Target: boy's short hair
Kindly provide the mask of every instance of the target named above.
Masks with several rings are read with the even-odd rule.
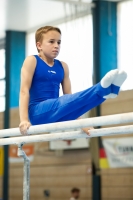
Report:
[[[35,36],[35,42],[37,43],[38,42],[42,42],[43,38],[43,34],[44,34],[50,31],[56,31],[61,34],[61,30],[57,27],[51,26],[45,26],[40,28],[36,31]],[[39,52],[39,51],[37,48],[38,52]]]
[[[76,188],[72,188],[71,193],[80,192],[80,189],[75,187]]]

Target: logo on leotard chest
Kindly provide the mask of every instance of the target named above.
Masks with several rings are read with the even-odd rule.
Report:
[[[51,70],[48,70],[49,74],[50,73],[56,74],[56,72]]]

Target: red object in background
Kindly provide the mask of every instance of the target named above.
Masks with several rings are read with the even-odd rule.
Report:
[[[99,153],[99,157],[102,158],[106,158],[106,156],[107,158],[106,153],[104,148],[100,148]]]

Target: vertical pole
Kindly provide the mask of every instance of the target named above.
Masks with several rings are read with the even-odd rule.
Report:
[[[5,46],[5,70],[6,74],[5,79],[6,83],[5,94],[5,103],[4,122],[4,129],[8,129],[10,126],[10,108],[18,107],[19,103],[19,96],[20,80],[18,77],[20,76],[20,72],[23,61],[25,57],[25,42],[26,34],[25,32],[13,31],[8,30],[6,31]],[[4,147],[4,166],[3,185],[3,195],[2,195],[4,200],[8,200],[9,199],[8,195],[9,191],[9,170],[8,155],[8,151],[9,147],[10,146],[6,145]]]
[[[29,200],[29,196],[30,186],[29,187],[30,183],[30,163],[28,157],[26,158],[24,158],[24,173],[23,188],[23,200]]]
[[[10,45],[11,35],[6,32],[6,44],[5,48],[6,52],[5,63],[5,70],[6,68],[5,73],[6,74],[5,77],[6,84],[5,91],[5,104],[4,121],[4,129],[8,129],[10,126],[10,58],[11,54],[10,49]],[[8,195],[9,191],[8,186],[9,179],[8,178],[9,170],[8,155],[9,147],[10,146],[6,145],[4,147],[4,167],[3,184],[3,198],[4,200],[8,200]]]
[[[22,145],[24,144],[19,144],[18,147],[18,156],[20,156],[24,158],[24,163],[23,174],[24,172],[23,176],[24,174],[23,181],[23,200],[28,200],[31,198],[29,197],[30,191],[30,163],[29,159],[26,155],[24,151],[22,149]]]

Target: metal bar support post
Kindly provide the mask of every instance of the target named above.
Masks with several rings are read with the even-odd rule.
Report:
[[[29,200],[30,196],[29,193],[30,195],[30,161],[26,154],[25,153],[22,149],[23,144],[22,143],[18,145],[18,156],[19,156],[23,157],[24,161],[24,165],[23,172],[24,173],[23,176],[23,200]]]

